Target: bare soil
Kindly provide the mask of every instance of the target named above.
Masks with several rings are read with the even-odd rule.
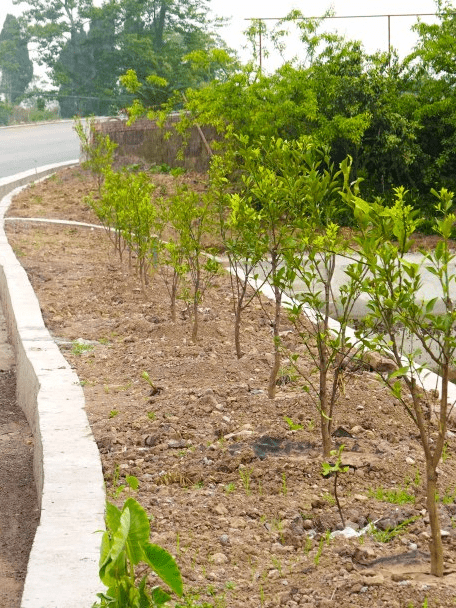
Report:
[[[245,356],[239,361],[234,355],[231,289],[227,275],[219,276],[203,302],[199,341],[191,343],[191,322],[182,301],[177,322],[171,323],[167,293],[157,273],[143,292],[133,268],[120,263],[104,230],[8,221],[8,237],[36,290],[47,326],[78,373],[85,392],[87,413],[100,451],[109,499],[121,505],[127,492],[119,490],[127,474],[136,476],[140,483],[136,498],[145,506],[152,520],[152,539],[174,554],[182,570],[189,606],[274,607],[449,607],[456,603],[456,435],[450,429],[445,461],[439,467],[440,514],[444,538],[446,573],[441,580],[429,575],[429,529],[423,490],[423,458],[414,425],[371,370],[346,371],[334,422],[334,446],[345,444],[343,462],[351,467],[339,480],[339,494],[345,519],[355,530],[377,521],[377,528],[395,528],[398,533],[386,543],[371,533],[358,538],[327,537],[342,526],[333,498],[333,479],[321,476],[321,444],[316,406],[297,380],[283,370],[275,401],[267,398],[266,389],[272,356],[271,328],[264,310],[269,304],[255,302],[244,316],[242,339]],[[80,168],[67,170],[18,194],[9,212],[9,216],[59,218],[98,223],[82,199],[97,184]],[[158,175],[161,191],[174,187],[173,177]],[[187,175],[181,178],[198,188],[205,181],[201,176]],[[286,338],[290,350],[302,348],[291,330]],[[410,501],[398,504],[387,499],[388,490]],[[140,376],[146,370],[156,386],[154,391]],[[303,427],[292,431],[284,417]],[[189,597],[200,597],[193,605]]]
[[[33,438],[26,419],[17,402],[15,394],[16,384],[14,361],[11,348],[6,341],[6,327],[4,318],[0,307],[0,458],[2,464],[0,468],[0,607],[5,608],[19,608],[22,594],[29,555],[39,518],[36,490],[33,477]]]

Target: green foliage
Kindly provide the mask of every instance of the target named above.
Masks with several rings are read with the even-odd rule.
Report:
[[[120,511],[114,504],[107,502],[106,521],[107,530],[103,535],[101,550],[99,574],[102,582],[107,588],[106,592],[98,594],[100,602],[94,604],[93,608],[145,608],[165,605],[172,597],[157,585],[150,590],[146,588],[147,574],[143,576],[138,585],[135,579],[135,567],[142,563],[157,574],[162,581],[179,597],[184,593],[180,571],[172,556],[162,548],[149,542],[150,526],[146,511],[133,498],[128,498]]]
[[[86,121],[85,127],[80,119],[75,120],[74,129],[79,137],[81,150],[84,159],[82,163],[82,167],[88,169],[97,177],[99,190],[105,174],[111,167],[114,159],[114,152],[118,145],[110,140],[109,135],[104,135],[96,129],[94,118],[91,118]]]
[[[292,419],[286,416],[285,415],[284,420],[287,423],[290,430],[299,430],[303,428],[303,425],[298,423],[294,423]]]
[[[239,474],[246,494],[248,497],[251,493],[251,489],[250,485],[251,481],[251,477],[253,470],[253,468],[244,467],[239,469]]]
[[[169,255],[168,260],[177,274],[181,276],[185,270],[189,288],[189,302],[193,320],[192,335],[192,341],[196,342],[198,337],[199,317],[199,307],[205,292],[210,286],[214,276],[220,271],[220,265],[210,254],[206,240],[214,234],[216,223],[216,212],[212,190],[201,194],[182,186],[176,195],[168,200],[168,211],[166,217],[175,234],[172,245],[168,245],[164,249]]]
[[[3,125],[8,125],[10,120],[10,117],[13,111],[13,110],[12,106],[6,103],[0,101],[0,124]]]
[[[111,227],[114,231],[114,244],[121,257],[124,249],[128,248],[130,255],[135,254],[137,261],[137,270],[142,284],[148,284],[148,274],[156,260],[158,247],[157,240],[153,235],[153,230],[156,224],[156,211],[151,201],[152,196],[155,186],[151,183],[147,174],[142,172],[134,173],[125,170],[118,172],[107,169],[103,174],[104,180],[99,197],[89,197],[87,201],[111,236]]]
[[[33,64],[29,57],[27,45],[28,41],[21,30],[20,24],[17,18],[11,14],[7,14],[0,35],[0,62],[1,76],[0,91],[5,96],[5,100],[9,103],[13,103],[18,102],[23,95],[32,79],[33,75]]]
[[[343,527],[345,527],[345,523],[337,492],[337,483],[339,474],[348,472],[349,467],[342,464],[342,455],[344,448],[344,444],[340,445],[338,450],[332,450],[329,455],[337,459],[333,462],[322,462],[322,473],[323,477],[329,477],[334,476],[334,500],[337,505]]]
[[[384,531],[376,529],[375,527],[372,527],[372,533],[375,539],[379,542],[385,543],[389,542],[395,538],[406,532],[406,527],[418,519],[415,515],[414,517],[409,518],[394,528],[393,529]]]
[[[71,353],[76,356],[79,356],[86,352],[90,352],[94,349],[94,345],[92,344],[87,344],[76,340],[72,344]]]
[[[448,391],[450,370],[454,365],[456,357],[456,315],[450,289],[456,278],[453,265],[455,256],[449,242],[456,222],[453,210],[453,193],[443,188],[432,193],[436,199],[434,229],[438,236],[438,242],[433,250],[424,252],[421,266],[407,256],[412,246],[414,233],[420,221],[412,207],[406,203],[406,189],[396,188],[394,205],[388,208],[380,201],[369,203],[361,198],[356,183],[351,190],[346,180],[347,190],[343,197],[354,206],[354,214],[360,228],[360,234],[356,239],[361,259],[369,270],[369,278],[364,281],[363,290],[368,296],[369,315],[367,322],[376,335],[372,338],[359,331],[359,338],[368,348],[387,352],[398,369],[382,377],[393,396],[401,403],[418,429],[426,465],[426,491],[432,538],[430,545],[431,557],[431,574],[443,576],[443,552],[438,511],[435,504],[436,486],[436,469],[443,454],[448,420]],[[436,367],[442,379],[439,387],[438,406],[424,389],[417,356],[421,350]],[[422,267],[435,277],[438,287],[436,296],[424,301],[417,295],[423,283]],[[431,411],[436,411],[437,424],[432,420]],[[436,438],[430,438],[435,428]],[[404,344],[412,344],[409,348],[404,348]]]
[[[374,498],[377,500],[394,504],[406,504],[415,502],[415,496],[411,494],[405,488],[387,490],[381,487],[374,490],[370,489],[368,494],[370,498]]]

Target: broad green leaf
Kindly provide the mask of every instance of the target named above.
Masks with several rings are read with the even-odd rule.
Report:
[[[401,377],[407,374],[410,368],[409,366],[405,366],[396,370],[390,374],[388,376],[388,380],[396,378]]]
[[[114,533],[117,529],[120,523],[121,511],[113,504],[107,501],[106,506],[106,524],[108,531]]]
[[[116,561],[121,552],[125,549],[125,547],[130,530],[130,522],[131,518],[129,509],[124,507],[120,519],[120,524],[118,528],[112,537],[112,541],[111,548],[109,556],[112,561]]]
[[[139,483],[138,479],[134,476],[126,476],[126,478],[125,478],[128,485],[132,490],[138,490],[139,484]]]
[[[171,596],[164,591],[159,587],[153,587],[151,595],[153,603],[153,606],[161,606],[163,605],[171,599]]]
[[[146,543],[143,548],[145,560],[162,580],[178,595],[181,596],[183,592],[183,585],[181,575],[178,567],[174,559],[166,550],[159,546],[151,543]]]
[[[148,542],[150,533],[150,524],[146,512],[140,504],[132,498],[128,498],[124,505],[123,510],[124,511],[128,510],[130,514],[130,520],[129,531],[127,540],[129,556],[135,566],[141,561],[143,552],[143,545]]]
[[[426,302],[426,309],[425,307],[426,314],[428,314],[432,312],[434,308],[435,304],[438,299],[437,297]]]

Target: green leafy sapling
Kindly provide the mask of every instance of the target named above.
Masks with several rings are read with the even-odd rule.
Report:
[[[149,542],[150,532],[150,524],[146,512],[139,503],[132,498],[127,498],[121,510],[108,501],[106,512],[106,531],[103,535],[101,549],[99,572],[100,579],[107,588],[106,592],[97,594],[100,600],[92,608],[154,608],[165,605],[172,597],[158,585],[150,589],[146,588],[147,580],[147,572],[137,584],[135,567],[142,563],[156,574],[180,598],[184,592],[180,571],[173,557],[165,550],[159,546]]]
[[[311,358],[315,365],[311,370],[301,363],[301,354],[297,352],[288,353],[291,363],[295,370],[306,382],[306,388],[316,404],[320,418],[323,454],[328,458],[331,447],[331,434],[333,414],[344,381],[345,369],[355,353],[359,355],[361,345],[350,329],[353,308],[361,292],[367,268],[356,259],[351,259],[352,253],[339,225],[334,222],[346,207],[340,195],[343,189],[342,171],[335,171],[328,158],[328,150],[310,148],[303,157],[302,173],[306,176],[307,195],[303,204],[303,213],[296,223],[296,247],[287,252],[286,263],[293,271],[299,287],[288,307],[288,317],[294,327],[307,356]],[[335,289],[336,256],[348,259],[344,282]],[[342,169],[350,171],[348,159],[341,164]]]
[[[268,381],[268,398],[274,398],[276,391],[276,381],[281,362],[281,340],[280,336],[283,295],[292,284],[294,279],[294,269],[285,263],[286,252],[295,249],[296,243],[295,239],[296,223],[303,211],[302,206],[307,190],[306,177],[302,170],[302,159],[307,149],[313,145],[309,138],[303,138],[298,141],[288,141],[277,138],[268,139],[261,137],[251,142],[247,136],[239,137],[240,148],[239,153],[243,168],[243,186],[239,202],[242,206],[242,213],[256,224],[256,238],[261,244],[261,258],[258,262],[257,272],[270,286],[273,303],[272,315],[264,308],[265,313],[269,316],[273,336],[274,358]]]
[[[237,193],[228,192],[230,184],[228,176],[233,170],[234,162],[231,154],[227,153],[223,156],[214,156],[211,162],[210,178],[212,187],[216,196],[219,213],[219,223],[220,235],[228,261],[230,269],[230,279],[233,298],[234,318],[234,341],[236,353],[239,360],[243,355],[241,344],[241,320],[242,314],[257,296],[266,279],[262,282],[258,281],[258,275],[256,268],[265,253],[264,242],[261,233],[261,211],[255,208],[250,197]]]
[[[399,187],[395,191],[395,204],[391,207],[385,207],[379,202],[369,203],[361,198],[356,190],[348,189],[346,196],[352,202],[359,229],[358,244],[360,256],[369,268],[369,276],[364,285],[370,311],[368,321],[376,331],[376,338],[360,337],[368,348],[382,350],[392,358],[398,369],[382,376],[393,395],[403,406],[418,430],[425,461],[425,482],[427,507],[431,530],[430,552],[431,556],[431,574],[443,577],[443,552],[438,507],[436,502],[438,467],[444,448],[449,414],[454,404],[448,403],[449,374],[456,360],[456,312],[449,288],[456,282],[454,267],[455,255],[449,245],[456,218],[453,212],[453,194],[445,189],[433,192],[437,199],[435,226],[439,241],[433,250],[422,253],[422,266],[437,279],[440,294],[423,302],[418,294],[423,282],[421,266],[408,256],[413,242],[413,235],[420,221],[412,207],[405,202],[406,191]],[[426,375],[416,360],[418,351],[412,344],[418,343],[420,348],[435,365],[441,378],[437,395],[425,381]]]
[[[339,474],[347,472],[350,468],[342,464],[342,453],[345,447],[344,444],[340,445],[338,450],[331,450],[330,455],[336,458],[335,463],[325,462],[322,463],[322,475],[326,478],[334,475],[334,484],[333,488],[334,494],[334,498],[336,503],[343,527],[345,528],[345,522],[342,511],[337,492],[337,483]]]
[[[82,163],[82,167],[89,170],[96,176],[98,185],[99,193],[103,182],[105,172],[111,168],[114,157],[114,153],[118,145],[110,139],[108,135],[104,135],[96,128],[94,117],[87,120],[85,127],[80,119],[76,119],[74,129],[79,137],[81,150],[84,159]]]
[[[186,269],[190,290],[189,294],[191,310],[193,319],[192,336],[192,341],[196,342],[198,337],[199,321],[199,307],[205,292],[211,284],[214,277],[220,270],[220,266],[216,260],[208,254],[207,238],[215,232],[215,223],[216,215],[213,195],[210,190],[206,193],[201,194],[182,187],[169,201],[170,206],[169,221],[175,235],[174,237],[182,256],[182,262]]]

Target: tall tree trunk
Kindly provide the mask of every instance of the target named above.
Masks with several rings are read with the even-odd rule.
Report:
[[[154,46],[155,50],[160,50],[163,45],[163,39],[164,29],[166,14],[168,10],[168,4],[169,0],[161,0],[160,10],[158,16],[154,21],[154,31],[155,29],[154,38]]]

